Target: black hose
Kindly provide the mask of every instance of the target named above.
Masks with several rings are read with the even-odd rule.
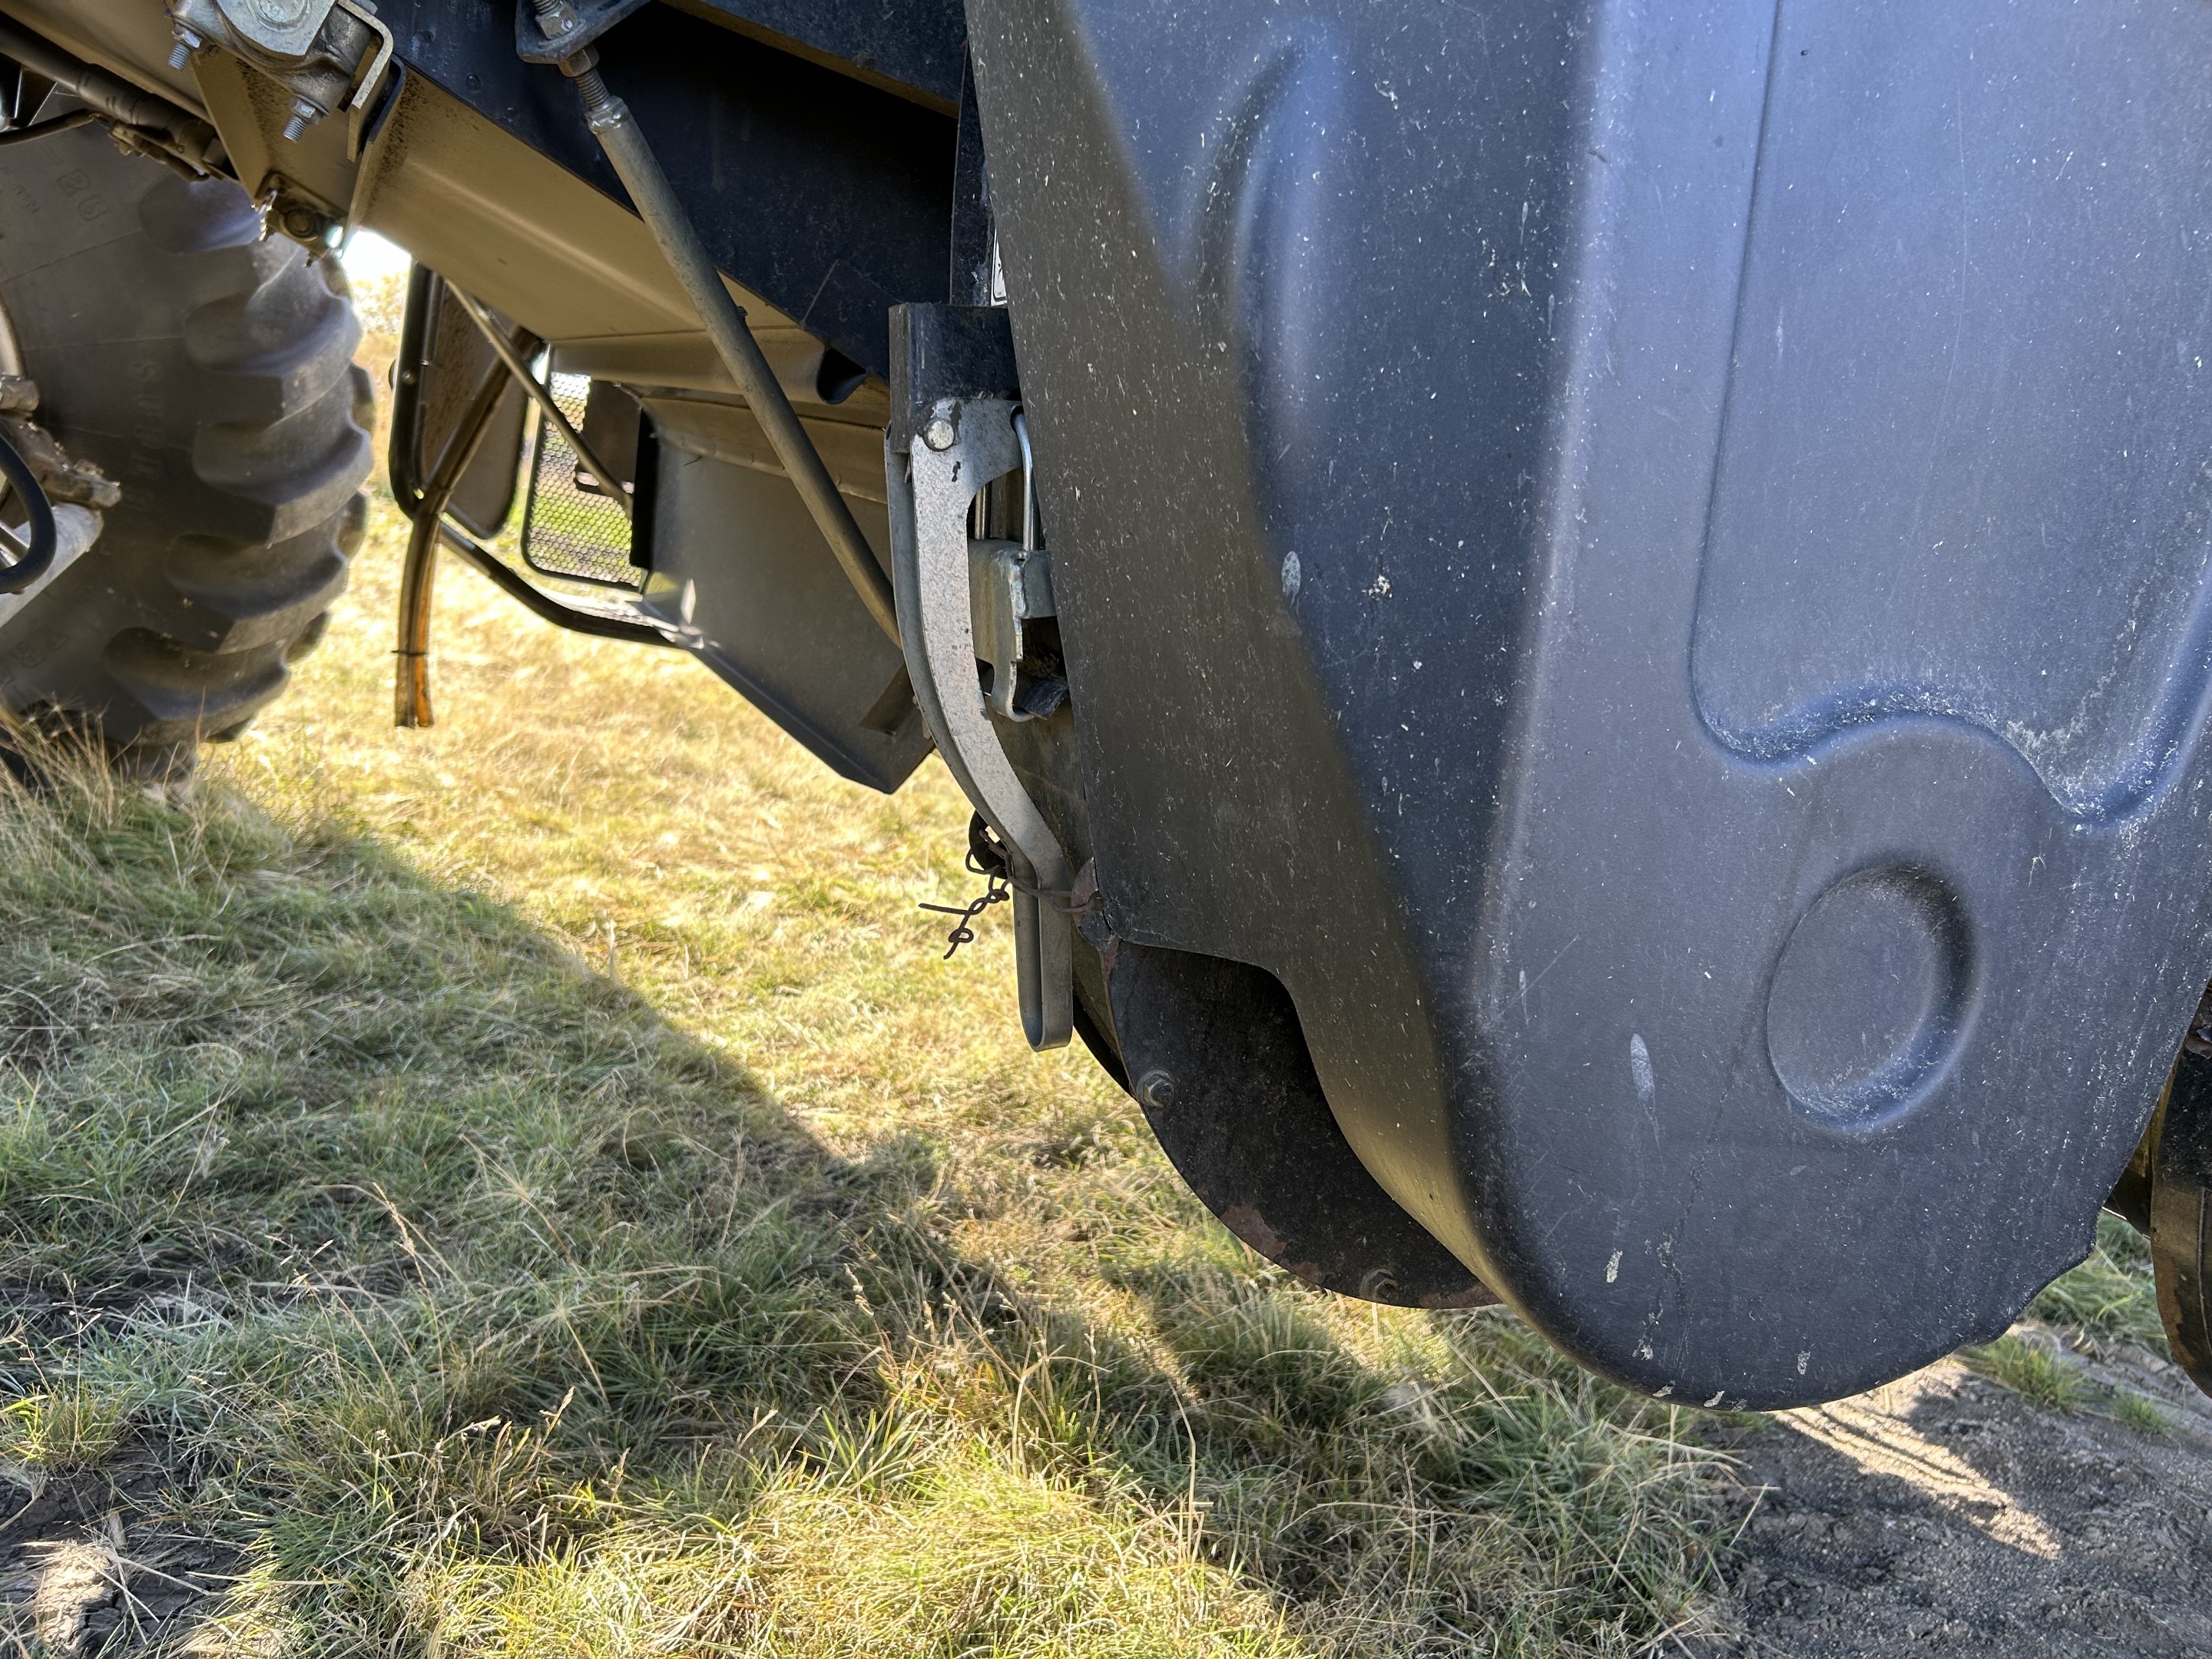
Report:
[[[52,508],[42,484],[4,431],[0,428],[0,469],[26,506],[29,538],[21,557],[0,569],[0,594],[15,594],[25,591],[46,574],[56,557],[58,538]]]
[[[0,52],[68,92],[79,97],[99,112],[133,125],[162,130],[186,113],[173,104],[88,64],[11,21],[0,18]]]

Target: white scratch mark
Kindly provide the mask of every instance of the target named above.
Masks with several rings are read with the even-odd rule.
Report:
[[[1811,1355],[1810,1350],[1799,1352],[1796,1358],[1796,1372],[1802,1376],[1807,1374]]]
[[[1615,1249],[1609,1258],[1605,1272],[1605,1279],[1607,1284],[1616,1283],[1623,1252]]]
[[[1648,1103],[1655,1097],[1656,1079],[1648,1048],[1640,1034],[1632,1034],[1629,1053],[1632,1078],[1639,1100]]]

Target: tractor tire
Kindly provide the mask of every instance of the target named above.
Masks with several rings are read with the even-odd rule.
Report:
[[[197,743],[234,738],[287,684],[289,664],[319,639],[366,528],[374,405],[369,376],[352,362],[361,332],[336,265],[264,230],[246,193],[226,179],[191,180],[155,161],[119,153],[101,129],[89,125],[0,149],[0,350],[40,389],[39,422],[77,460],[96,464],[123,491],[92,549],[0,621],[0,707],[37,723],[97,738],[130,775],[167,781],[187,775]]]

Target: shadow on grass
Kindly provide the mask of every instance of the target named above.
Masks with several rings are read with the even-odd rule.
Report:
[[[81,768],[0,801],[0,1446],[27,1504],[0,1539],[16,1632],[55,1651],[811,1654],[1633,1653],[1692,1619],[1708,1534],[1731,1498],[1673,1414],[1583,1376],[1501,1314],[1405,1316],[1320,1299],[1241,1256],[1188,1205],[1187,1227],[1097,1249],[1114,1317],[1019,1293],[997,1263],[962,1254],[945,1223],[970,1173],[910,1139],[844,1159],[813,1139],[734,1058],[702,1046],[495,902],[422,878],[398,856],[323,824],[282,824],[228,793],[163,806]]]

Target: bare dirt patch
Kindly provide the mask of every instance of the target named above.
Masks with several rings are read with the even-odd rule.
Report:
[[[167,1516],[161,1497],[176,1472],[152,1445],[124,1448],[105,1469],[40,1477],[19,1475],[0,1492],[5,1518],[0,1524],[0,1640],[16,1650],[53,1656],[110,1655],[173,1645],[210,1612],[238,1562],[228,1546],[190,1534]]]
[[[1705,1655],[1788,1655],[1792,1659],[1857,1659],[1909,1653],[1966,1656],[2199,1655],[2212,1651],[2212,1406],[2171,1364],[2123,1345],[2101,1359],[2064,1355],[2089,1405],[2063,1413],[2039,1406],[1950,1359],[1867,1395],[1745,1426],[1733,1438],[1747,1481],[1767,1489],[1728,1562],[1729,1636],[1705,1644]],[[2109,1407],[2130,1397],[2150,1401],[2166,1425],[2161,1434],[2118,1421]]]

